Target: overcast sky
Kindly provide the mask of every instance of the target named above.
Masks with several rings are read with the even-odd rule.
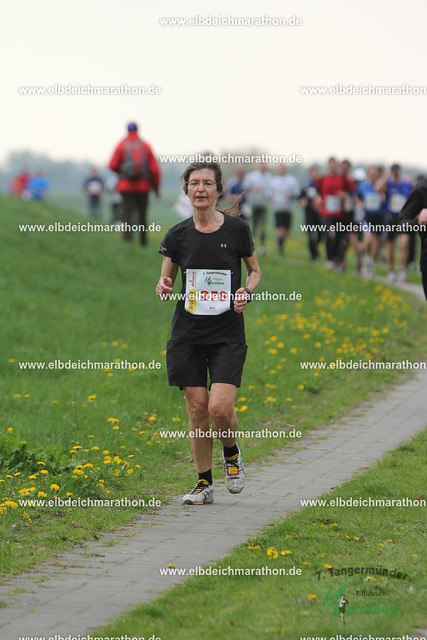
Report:
[[[426,0],[390,3],[359,0],[353,2],[306,0],[218,0],[211,4],[193,0],[182,2],[163,0],[149,3],[138,0],[75,0],[66,3],[55,0],[2,0],[2,34],[0,45],[2,64],[0,141],[0,163],[12,151],[28,149],[62,159],[89,160],[105,166],[117,142],[123,137],[127,120],[135,120],[157,154],[178,154],[210,149],[218,151],[258,148],[273,154],[299,153],[307,163],[333,154],[357,161],[395,161],[427,168],[426,114],[427,95],[352,96],[303,96],[299,86],[336,85],[427,86]],[[160,86],[162,94],[147,96],[32,96],[19,94],[19,86],[51,86],[56,84],[106,86]],[[191,17],[196,15],[218,17],[301,17],[303,25],[291,27],[160,27],[159,17]]]

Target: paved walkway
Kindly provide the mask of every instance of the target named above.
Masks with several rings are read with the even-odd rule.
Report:
[[[244,492],[238,497],[228,494],[223,484],[215,486],[215,504],[196,508],[180,506],[180,497],[149,516],[144,515],[134,524],[119,531],[103,535],[100,541],[88,543],[84,548],[74,549],[0,586],[0,601],[8,602],[8,607],[0,608],[0,640],[17,640],[21,636],[85,635],[138,604],[152,599],[184,578],[159,575],[159,568],[173,562],[177,567],[188,568],[218,560],[231,548],[259,532],[264,525],[300,508],[300,499],[318,497],[371,465],[385,453],[416,434],[427,425],[424,397],[427,384],[427,371],[421,371],[412,379],[385,395],[381,401],[358,410],[357,414],[309,434],[297,449],[278,452],[272,459],[273,465],[247,469],[248,477]]]
[[[172,562],[178,567],[189,568],[218,560],[230,549],[260,531],[264,524],[278,519],[300,508],[300,498],[316,498],[372,464],[386,452],[418,433],[427,423],[424,400],[427,383],[427,370],[423,372],[385,396],[381,401],[358,411],[357,415],[311,433],[296,452],[282,451],[274,457],[274,465],[248,469],[248,479],[244,492],[239,496],[229,495],[222,484],[215,487],[215,504],[201,507],[182,507],[178,498],[152,515],[141,517],[137,523],[114,533],[103,535],[101,541],[88,543],[84,548],[74,549],[53,560],[43,564],[33,571],[8,580],[0,589],[0,600],[9,603],[8,608],[0,608],[0,640],[16,640],[21,636],[84,635],[141,602],[150,600],[183,579],[175,576],[159,576],[159,569]],[[114,546],[105,546],[110,541],[118,541]]]

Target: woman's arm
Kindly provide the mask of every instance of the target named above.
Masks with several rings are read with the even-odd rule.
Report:
[[[255,251],[250,257],[244,257],[243,259],[247,270],[246,287],[253,291],[255,291],[260,282],[261,276],[261,271]],[[248,303],[249,295],[245,290],[245,288],[241,287],[236,292],[234,300],[234,309],[237,313],[241,313]]]
[[[169,257],[163,255],[163,260],[160,278],[156,287],[156,292],[159,297],[163,300],[167,300],[172,292],[174,284],[178,271],[178,264],[173,262]]]

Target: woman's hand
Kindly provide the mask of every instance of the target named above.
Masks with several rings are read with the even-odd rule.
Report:
[[[173,290],[172,283],[172,279],[166,276],[162,276],[159,281],[156,287],[156,294],[163,300],[167,300],[172,292]]]
[[[236,313],[240,313],[244,310],[247,305],[249,296],[248,292],[242,287],[235,292],[234,299],[234,309]]]

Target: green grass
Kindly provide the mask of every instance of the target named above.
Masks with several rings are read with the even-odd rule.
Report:
[[[153,633],[164,640],[197,637],[219,640],[229,635],[236,640],[275,638],[294,640],[307,635],[332,637],[340,633],[346,638],[354,634],[402,635],[425,623],[427,608],[425,604],[426,575],[425,550],[426,540],[425,507],[319,507],[308,507],[263,529],[263,533],[232,551],[211,567],[228,571],[228,567],[261,573],[265,569],[295,568],[302,571],[300,575],[244,575],[206,575],[188,579],[151,603],[141,605],[112,625],[96,632],[102,637],[119,637],[123,634],[148,637]],[[361,498],[416,499],[425,489],[425,454],[427,446],[427,431],[387,455],[371,469],[327,494],[323,498]],[[397,569],[396,577],[362,574],[345,575],[342,569],[378,566],[389,571]],[[349,604],[345,627],[336,619],[331,601],[335,602],[344,591]],[[369,601],[389,613],[369,614],[357,613]],[[390,595],[382,598],[356,595],[356,591],[380,589]],[[162,566],[167,567],[168,557]]]
[[[2,197],[0,203],[2,265],[4,277],[0,286],[2,308],[0,340],[0,390],[3,398],[0,438],[0,575],[18,572],[63,549],[97,536],[100,530],[114,529],[136,517],[140,511],[130,508],[104,508],[16,507],[18,498],[54,497],[93,498],[158,498],[163,500],[189,489],[195,477],[188,440],[159,438],[159,430],[186,428],[186,411],[182,391],[167,386],[164,353],[174,307],[157,299],[154,291],[162,261],[156,250],[171,216],[163,204],[153,209],[149,219],[162,222],[162,233],[151,235],[148,249],[124,243],[118,234],[70,233],[19,233],[17,223],[51,223],[84,220],[76,214],[42,203],[28,203]],[[262,290],[277,293],[301,292],[301,302],[255,301],[245,313],[249,351],[236,408],[242,430],[298,427],[303,433],[345,414],[360,402],[385,390],[386,386],[403,378],[397,371],[302,371],[299,361],[325,359],[417,360],[427,352],[427,337],[422,330],[426,317],[423,305],[385,286],[343,274],[327,272],[308,264],[305,239],[296,234],[289,244],[289,257],[284,262],[275,257],[271,239],[268,257],[262,260]],[[161,363],[160,370],[110,371],[56,370],[20,370],[19,361],[113,361],[122,359]],[[250,462],[265,458],[284,441],[254,438],[243,441],[245,459]],[[221,475],[220,446],[215,442],[214,477]]]

